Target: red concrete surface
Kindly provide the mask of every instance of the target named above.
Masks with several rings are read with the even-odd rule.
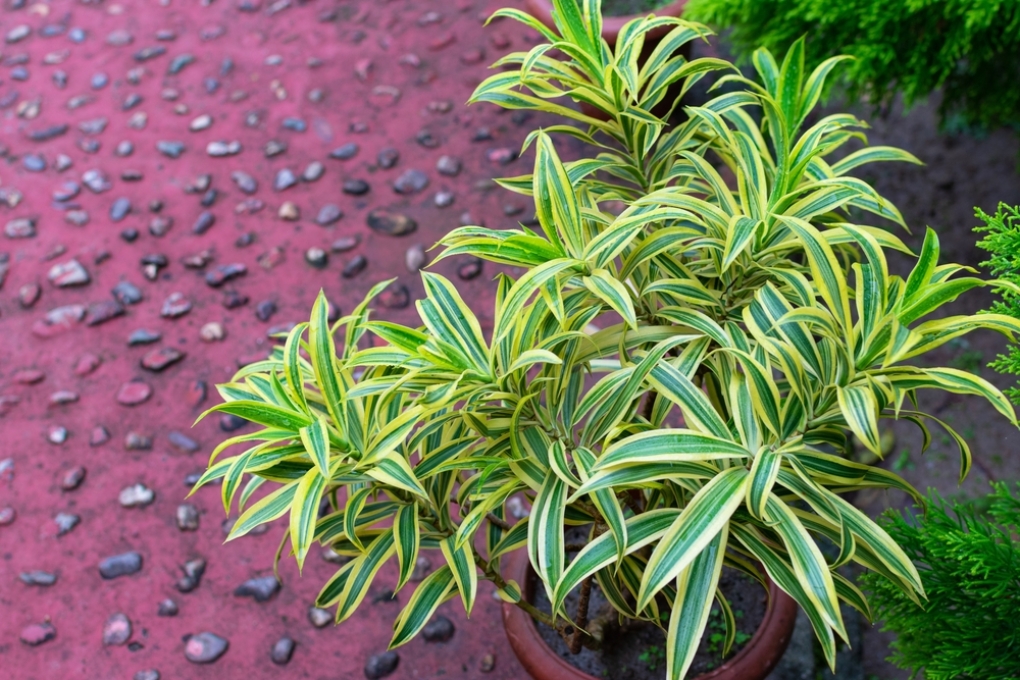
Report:
[[[383,571],[358,614],[340,627],[314,628],[306,611],[335,566],[313,555],[300,577],[292,560],[284,562],[282,591],[264,604],[231,594],[244,580],[269,573],[283,526],[226,545],[218,486],[202,490],[190,499],[202,512],[198,531],[179,531],[174,515],[188,490],[184,477],[202,469],[212,447],[224,437],[214,416],[190,429],[197,414],[217,400],[212,385],[228,380],[242,360],[266,355],[270,327],[304,320],[320,287],[345,312],[378,280],[397,275],[416,298],[421,284],[404,266],[404,253],[414,242],[429,247],[467,213],[491,226],[513,226],[503,206],[527,201],[479,181],[528,171],[524,160],[502,166],[487,159],[490,149],[516,149],[538,119],[525,121],[489,107],[465,107],[465,101],[492,61],[508,51],[530,48],[528,31],[504,21],[483,30],[482,18],[505,2],[482,0],[250,2],[253,12],[236,0],[23,1],[2,0],[0,36],[28,24],[32,35],[0,46],[0,192],[15,189],[24,197],[14,208],[0,202],[0,223],[33,216],[36,237],[0,240],[9,267],[0,294],[0,507],[14,509],[14,521],[0,529],[0,678],[131,678],[138,670],[157,669],[163,678],[361,678],[367,657],[385,650],[399,605],[371,600],[396,582],[392,568]],[[509,650],[491,589],[484,586],[470,622],[456,600],[441,609],[457,630],[449,643],[412,642],[400,649],[400,665],[391,678],[521,678],[525,675]],[[113,300],[110,291],[123,278],[140,287],[145,300],[97,327],[81,322],[41,338],[39,322],[52,308]],[[84,188],[74,201],[91,216],[85,227],[69,225],[52,199],[54,189],[94,168],[105,170],[113,188],[98,195]],[[229,651],[211,665],[194,665],[184,658],[185,637],[206,630],[229,639]],[[402,211],[418,220],[418,232],[400,239],[372,233],[365,222],[373,207]],[[202,173],[212,173],[216,224],[203,235],[192,234],[201,196],[184,191]],[[141,572],[106,582],[97,572],[100,559],[134,549],[145,558]],[[327,268],[316,271],[304,261],[305,250],[355,234],[362,239],[356,250],[331,256]],[[254,175],[265,208],[253,215],[234,212],[244,197],[229,177],[237,169]],[[51,266],[75,258],[87,269],[91,283],[60,289],[46,279]],[[274,192],[274,173],[286,166],[299,175],[313,159],[326,165],[322,179]],[[131,619],[135,645],[103,646],[105,620],[119,611]],[[158,374],[141,369],[139,362],[151,350],[166,346],[188,353],[185,359]],[[493,269],[458,286],[480,310],[491,309]],[[201,586],[185,595],[175,589],[183,562],[200,557],[209,561]],[[411,167],[429,175],[429,188],[411,197],[396,195],[390,183]],[[230,262],[246,264],[247,274],[216,290],[206,285],[203,273]],[[137,482],[155,490],[155,502],[144,508],[121,508],[118,492]],[[124,383],[140,378],[152,388],[152,397],[138,406],[122,406],[115,398]],[[162,239],[149,234],[149,203],[158,198],[175,224]],[[49,620],[57,637],[36,647],[18,640],[26,626]],[[195,307],[177,320],[159,316],[165,298],[182,292]],[[285,634],[298,643],[288,666],[270,663],[270,647]],[[332,227],[318,227],[313,218],[324,203],[337,203],[347,214]],[[143,277],[141,257],[160,252],[170,261],[154,282]],[[211,140],[240,141],[240,155],[211,159],[205,148]],[[57,583],[48,587],[25,585],[18,576],[33,569],[57,573]],[[163,333],[160,343],[128,348],[127,336],[140,327]],[[434,167],[444,153],[464,162],[459,177],[442,177]],[[183,432],[201,444],[197,453],[182,453],[167,439],[171,431]],[[58,538],[53,517],[61,511],[81,516],[80,525]],[[362,198],[342,194],[341,183],[348,178],[366,179],[372,189]],[[223,342],[202,343],[198,329],[212,320],[224,324]],[[176,160],[157,153],[157,140],[182,140],[187,150]],[[350,280],[340,277],[344,264],[359,253],[368,259],[368,268]],[[71,129],[47,142],[32,141],[27,134],[63,122]],[[387,145],[400,150],[394,169],[376,169],[376,153]],[[88,472],[77,490],[62,491],[61,480],[76,465]],[[181,259],[208,249],[214,254],[204,270],[187,269]],[[152,450],[127,450],[124,440],[132,431],[152,438]],[[119,197],[131,199],[131,213],[117,224],[108,211]],[[27,309],[18,302],[20,288],[36,283],[42,297]],[[327,154],[348,141],[361,146],[352,160],[333,160]],[[255,318],[255,305],[270,298],[280,308],[267,323]],[[221,303],[228,288],[251,298],[249,303],[231,311]],[[276,217],[283,201],[294,201],[302,216],[294,223]],[[76,375],[75,366],[86,353],[102,360],[89,375]],[[139,49],[160,45],[167,53],[139,64],[132,57]],[[42,173],[27,172],[24,155],[41,154],[49,165]],[[107,117],[105,132],[85,136],[78,123]],[[287,152],[267,160],[262,147],[271,139],[287,142]],[[173,58],[188,52],[196,59],[178,74],[166,73]],[[432,198],[442,188],[456,193],[454,205],[440,210]],[[157,605],[173,598],[181,610],[176,617],[157,617]],[[207,112],[215,122],[203,132],[189,132],[188,123]],[[381,315],[405,323],[415,322],[413,306]],[[97,425],[109,429],[110,441],[90,447],[90,434]],[[110,46],[106,37],[121,29],[132,34],[130,45]],[[280,128],[288,115],[308,123],[303,134]],[[51,396],[65,389],[79,395],[73,403],[50,405]],[[67,427],[67,441],[53,445],[46,436],[52,426]],[[277,247],[283,260],[267,270],[257,260]],[[415,140],[420,130],[430,130],[440,146],[427,149]],[[210,388],[201,405],[189,400],[196,380]],[[133,155],[118,158],[113,151],[122,139],[134,143]],[[148,115],[145,129],[129,128],[128,120],[140,110]],[[453,278],[461,261],[444,261],[434,269]],[[485,675],[478,669],[485,654],[495,654],[495,670]],[[54,166],[58,154],[70,155],[74,166],[60,173]],[[123,182],[119,175],[130,168],[144,173],[142,181]],[[36,384],[22,384],[27,368],[45,374]],[[131,92],[143,101],[127,112],[120,106]],[[101,71],[110,83],[95,91],[89,81]],[[472,142],[476,129],[488,126],[492,140]],[[66,73],[67,86],[59,90],[52,78],[57,69]],[[63,34],[45,37],[43,26],[63,24]],[[119,235],[132,226],[141,233],[132,244]],[[78,146],[86,138],[101,143],[94,154]],[[70,111],[68,102],[80,94],[92,100]],[[258,127],[245,126],[245,115],[260,111]],[[87,34],[80,44],[68,39],[75,26]],[[137,86],[127,76],[136,66],[145,70]],[[255,242],[240,248],[235,241],[249,231]],[[175,40],[157,40],[160,29],[173,29]],[[175,102],[160,96],[166,87],[180,92]],[[233,59],[233,72],[220,76],[221,62]],[[212,94],[203,82],[211,76],[220,82]],[[316,87],[324,92],[318,104],[307,96]]]

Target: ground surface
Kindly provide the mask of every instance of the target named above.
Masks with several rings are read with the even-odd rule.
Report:
[[[269,574],[281,527],[224,546],[223,512],[217,491],[208,488],[185,501],[186,483],[224,434],[217,418],[190,425],[216,398],[212,386],[268,352],[270,331],[304,319],[320,287],[345,312],[379,279],[397,276],[413,300],[421,288],[404,263],[409,247],[430,245],[461,221],[507,227],[530,212],[520,198],[493,189],[488,177],[526,172],[527,159],[508,163],[529,130],[540,122],[463,103],[500,54],[530,47],[526,31],[504,22],[483,29],[481,19],[502,3],[485,0],[363,2],[256,0],[97,2],[4,0],[0,23],[0,224],[0,427],[0,664],[6,677],[24,679],[63,677],[127,678],[153,668],[165,678],[243,677],[360,678],[369,656],[384,651],[398,606],[384,597],[394,575],[384,571],[363,609],[342,627],[313,627],[307,609],[335,565],[312,558],[301,577],[288,562],[282,589],[264,604],[232,593],[248,579]],[[942,233],[945,257],[974,265],[971,206],[1020,201],[1017,140],[1003,132],[983,140],[938,136],[928,108],[904,118],[897,112],[875,122],[874,142],[902,145],[929,163],[925,168],[889,166],[870,179],[903,210],[917,237],[926,222]],[[441,608],[457,629],[448,643],[411,642],[391,677],[523,677],[503,635],[497,604],[485,593],[469,623],[455,601]],[[982,493],[989,477],[1020,478],[1015,434],[990,410],[969,400],[931,404],[971,439],[979,464],[961,492]],[[914,483],[956,493],[956,459],[944,441],[921,459],[914,434],[899,429],[894,465]],[[208,631],[230,641],[225,655],[210,665],[194,665],[185,659],[186,636]],[[982,336],[937,358],[981,367],[1002,346],[998,338]],[[374,208],[415,218],[418,231],[398,238],[376,232],[365,221]],[[143,557],[140,571],[108,581],[99,576],[99,561],[131,550]],[[458,285],[481,313],[491,308],[491,270]],[[865,665],[880,678],[893,678],[880,636],[865,634]],[[177,591],[182,565],[198,558],[208,562],[199,586],[187,594]],[[408,169],[423,172],[429,185],[415,194],[397,194],[392,187]],[[415,315],[396,288],[381,315],[410,324]],[[145,507],[122,507],[120,491],[137,483],[155,493]],[[297,641],[288,667],[274,666],[269,650],[283,636]],[[166,301],[179,292],[192,308],[174,319],[160,315]],[[180,530],[176,514],[185,502],[198,511],[198,530]],[[450,260],[435,267],[447,276],[472,275],[472,263]],[[873,496],[860,499],[871,513],[904,502],[898,497]],[[18,576],[38,570],[57,577],[50,586],[25,584]],[[325,228],[315,221],[328,203],[344,216]],[[249,196],[232,180],[233,171],[248,173],[257,185]],[[128,346],[128,337],[139,330],[161,335],[151,344]],[[309,248],[325,250],[328,261],[321,270],[305,262]],[[368,193],[349,195],[341,189],[348,180],[367,181]],[[379,153],[389,147],[400,153],[392,168],[380,167]],[[353,142],[359,150],[347,161],[331,157],[331,152]],[[331,253],[334,243],[354,237],[361,239],[355,249]],[[45,637],[47,620],[56,637],[33,647],[18,639]],[[140,365],[145,361],[153,369],[178,350],[184,358],[156,372]],[[978,293],[956,307],[973,310],[989,301]],[[180,611],[174,618],[156,615],[168,597]],[[324,165],[319,179],[300,179],[313,161]],[[122,622],[103,628],[115,613],[130,619],[130,634]],[[194,133],[188,127],[205,114],[212,124]],[[453,204],[438,208],[436,194],[452,192]],[[121,281],[121,300],[142,300],[120,306],[111,292]],[[488,676],[480,670],[488,653],[496,659]],[[60,520],[75,526],[58,537]]]

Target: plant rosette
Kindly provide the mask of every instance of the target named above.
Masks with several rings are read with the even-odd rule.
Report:
[[[614,46],[621,31],[626,24],[635,19],[639,19],[651,14],[661,17],[680,17],[688,0],[665,0],[657,6],[639,14],[632,14],[616,16],[603,16],[601,34],[610,47]],[[553,15],[556,9],[552,0],[525,0],[525,6],[528,12],[548,27],[555,30],[557,25]],[[647,34],[647,38],[653,40],[659,39],[669,32],[669,25],[663,25],[652,28]]]
[[[841,496],[862,488],[899,488],[923,504],[921,495],[893,471],[851,460],[852,436],[881,458],[879,419],[908,419],[928,437],[927,421],[940,425],[959,446],[962,476],[971,468],[970,448],[951,427],[917,408],[917,391],[932,389],[984,398],[1015,425],[1012,405],[994,385],[965,371],[933,365],[930,351],[975,329],[989,329],[1014,337],[1020,322],[1002,314],[933,317],[945,305],[972,288],[1017,286],[967,275],[968,267],[939,263],[939,239],[930,229],[916,254],[887,227],[904,223],[896,207],[852,173],[869,162],[917,160],[896,148],[867,146],[863,122],[848,114],[828,114],[804,129],[837,58],[807,72],[800,41],[778,62],[765,49],[754,54],[755,79],[719,59],[686,60],[679,49],[709,30],[679,19],[639,19],[624,30],[613,51],[602,38],[598,0],[556,0],[556,30],[513,8],[496,12],[536,28],[550,43],[500,59],[501,70],[479,85],[471,100],[556,114],[570,122],[533,131],[524,142],[535,154],[533,174],[500,180],[505,188],[534,198],[537,228],[460,227],[444,237],[438,260],[463,253],[519,269],[520,276],[499,275],[491,335],[448,279],[423,272],[418,328],[370,318],[369,305],[385,281],[348,315],[332,324],[324,294],[267,360],[246,366],[218,390],[223,402],[211,408],[262,426],[217,445],[197,487],[219,480],[225,509],[240,509],[230,540],[287,515],[289,519],[277,557],[290,553],[301,567],[314,543],[350,558],[321,589],[316,605],[335,608],[338,623],[356,611],[385,562],[397,562],[396,592],[407,586],[421,550],[440,551],[443,563],[415,587],[395,623],[392,647],[414,638],[441,604],[456,597],[470,614],[482,579],[494,583],[500,597],[558,631],[572,647],[599,646],[581,603],[596,584],[619,616],[658,625],[666,635],[666,678],[686,677],[715,602],[730,610],[717,586],[724,565],[782,589],[806,613],[830,667],[835,663],[837,639],[848,640],[839,606],[846,604],[871,617],[866,597],[838,568],[852,562],[883,577],[916,602],[925,596],[918,570],[896,540]],[[674,82],[687,89],[713,70],[733,89],[682,111],[672,127],[651,112]],[[523,547],[551,606],[547,614],[522,597],[520,581],[503,570],[502,558]],[[594,149],[592,157],[563,162],[552,141],[559,135],[570,135]],[[661,20],[673,26],[643,66],[636,66],[642,36]],[[890,249],[915,260],[906,279],[890,272],[885,255]],[[583,96],[607,115],[596,120],[556,100]],[[567,550],[566,531],[579,526],[588,538],[579,551]],[[733,622],[723,615],[727,641],[735,637]],[[531,512],[511,514],[523,496]],[[577,611],[563,604],[579,592]]]

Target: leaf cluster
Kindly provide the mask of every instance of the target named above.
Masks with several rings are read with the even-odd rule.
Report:
[[[808,0],[689,0],[684,16],[730,30],[737,51],[747,56],[761,44],[773,50],[785,50],[803,35],[818,61],[830,55],[847,54],[855,57],[844,78],[852,99],[864,97],[877,105],[888,103],[899,93],[908,105],[921,101],[940,88],[943,92],[940,111],[945,125],[985,128],[1020,124],[1020,4],[1015,0]]]
[[[762,581],[767,575],[804,608],[831,664],[838,638],[847,638],[839,603],[870,613],[866,599],[836,568],[851,561],[878,573],[919,601],[924,587],[910,558],[888,534],[839,495],[868,486],[918,493],[896,474],[845,457],[852,434],[881,456],[878,421],[898,417],[917,423],[928,441],[927,415],[915,409],[917,390],[934,389],[981,396],[1015,423],[1009,401],[984,379],[950,367],[917,367],[906,362],[978,327],[1013,335],[1020,321],[996,314],[924,320],[944,304],[986,282],[939,261],[938,238],[930,231],[907,279],[888,271],[886,250],[913,253],[887,228],[849,222],[848,210],[902,224],[896,207],[850,173],[867,162],[916,159],[897,149],[870,146],[832,163],[827,159],[849,139],[864,139],[862,121],[841,113],[803,127],[837,58],[807,71],[803,43],[797,42],[780,63],[765,49],[755,53],[756,79],[745,78],[724,60],[686,60],[679,51],[688,41],[709,35],[706,27],[673,18],[642,18],[627,24],[613,50],[602,38],[599,0],[556,0],[557,31],[512,8],[496,12],[534,27],[550,42],[500,60],[501,71],[480,84],[472,100],[560,115],[572,123],[535,131],[525,143],[535,147],[534,173],[503,181],[506,187],[534,198],[538,227],[500,230],[471,225],[448,233],[440,259],[462,253],[521,268],[520,276],[499,275],[491,334],[449,280],[424,272],[418,328],[372,319],[368,306],[383,282],[349,315],[331,325],[321,294],[307,323],[295,327],[268,360],[245,367],[219,391],[224,401],[209,411],[231,413],[263,426],[218,445],[198,486],[220,480],[224,506],[244,509],[229,538],[289,514],[289,545],[300,566],[315,542],[351,558],[324,586],[316,602],[344,620],[355,611],[384,563],[396,562],[399,589],[406,585],[420,550],[441,550],[444,563],[418,585],[395,623],[394,647],[414,637],[441,603],[456,597],[470,613],[482,579],[494,582],[499,595],[568,635],[572,616],[565,607],[567,593],[597,584],[619,615],[666,627],[669,680],[684,678],[716,600],[725,617],[727,650],[735,637],[732,613],[717,584],[724,563]],[[652,112],[674,82],[683,90],[714,69],[738,89],[684,110],[673,128]],[[502,577],[500,558],[523,547],[553,606],[547,615],[521,599],[519,585]],[[596,157],[563,163],[551,135],[572,135],[594,148]],[[646,61],[639,61],[647,31],[661,25],[670,29]],[[584,527],[587,543],[568,560],[566,528]],[[508,501],[518,495],[531,502],[529,517],[508,517]],[[594,119],[563,103],[568,98],[589,103],[604,114]],[[971,464],[964,438],[946,428],[960,446],[962,475]],[[823,543],[839,546],[835,560],[822,555]],[[244,451],[220,459],[235,444]]]
[[[885,621],[885,629],[896,633],[891,661],[931,680],[1004,680],[1015,678],[1020,665],[1020,627],[1016,626],[1020,605],[1020,501],[1004,483],[997,483],[991,496],[977,502],[948,504],[936,495],[924,514],[889,513],[881,523],[918,566],[928,599],[920,607],[883,579],[868,574],[863,578],[877,617]]]
[[[1000,204],[994,215],[989,215],[977,208],[976,215],[984,224],[974,229],[985,236],[977,242],[977,246],[990,253],[989,259],[981,264],[994,276],[1014,285],[997,290],[1001,297],[989,310],[993,313],[1005,315],[1020,319],[1020,294],[1015,287],[1020,286],[1020,208]],[[1003,374],[1020,375],[1020,348],[1014,343],[1010,343],[1005,354],[1001,354],[989,366]],[[1005,392],[1014,403],[1020,403],[1020,389],[1016,385]]]

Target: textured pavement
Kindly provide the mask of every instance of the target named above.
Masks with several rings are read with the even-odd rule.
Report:
[[[397,276],[380,315],[411,324],[421,284],[409,269],[442,234],[464,222],[508,227],[531,213],[526,201],[495,188],[489,177],[527,172],[527,162],[512,160],[535,120],[464,103],[493,60],[513,49],[529,49],[527,31],[503,21],[483,30],[482,19],[505,2],[225,0],[3,1],[0,18],[0,355],[0,675],[6,678],[360,678],[369,656],[385,651],[399,606],[387,598],[394,570],[384,569],[358,614],[340,627],[312,625],[308,606],[336,566],[315,556],[300,576],[291,560],[284,560],[282,589],[259,591],[268,601],[233,594],[247,580],[268,575],[283,526],[223,546],[226,528],[217,486],[185,499],[188,478],[201,470],[212,448],[235,423],[213,417],[191,428],[196,415],[216,401],[213,385],[270,351],[270,333],[304,320],[320,287],[339,310],[348,311],[377,280]],[[440,608],[456,627],[449,642],[414,641],[402,648],[393,678],[522,678],[504,637],[498,606],[486,588],[469,622],[456,601]],[[434,269],[459,281],[463,295],[481,310],[491,309],[493,272],[466,260],[449,260]],[[100,575],[100,561],[127,553],[140,557],[140,570],[109,579]],[[272,647],[285,636],[297,643],[285,667],[270,660]],[[211,657],[220,643],[206,631],[228,642],[225,652],[210,664],[192,664],[184,652]],[[139,566],[133,556],[105,565],[107,575]],[[389,211],[375,222],[382,232],[367,225],[371,210]]]

